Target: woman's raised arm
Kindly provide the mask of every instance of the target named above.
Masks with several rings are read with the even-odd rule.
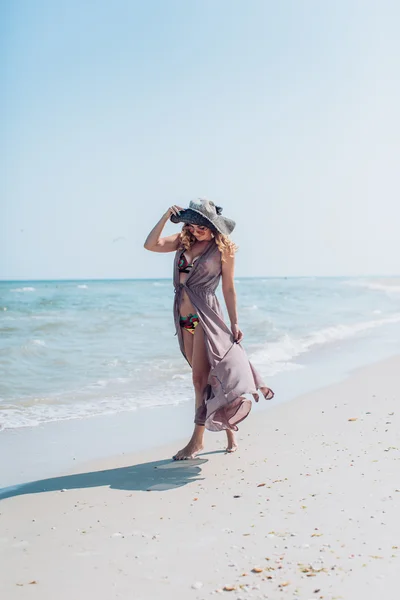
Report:
[[[178,233],[162,238],[161,235],[166,223],[172,214],[178,214],[182,208],[174,205],[168,209],[151,231],[148,236],[144,244],[144,248],[150,251],[157,252],[172,252],[178,250],[180,233]]]

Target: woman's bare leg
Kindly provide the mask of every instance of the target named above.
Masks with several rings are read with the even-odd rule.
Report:
[[[202,405],[204,390],[207,385],[210,368],[207,355],[205,343],[204,332],[201,325],[197,325],[194,335],[187,332],[183,331],[185,352],[192,366],[192,376],[195,393],[195,410]],[[183,460],[193,458],[203,449],[203,439],[205,427],[200,425],[195,425],[192,436],[188,444],[173,457],[176,460]],[[193,340],[193,347],[191,361],[188,355],[190,342],[186,338],[190,336]]]
[[[204,337],[204,333],[200,325],[198,326],[194,335],[184,331],[183,332],[184,351],[190,365],[192,366],[193,361],[194,341],[199,341],[199,346],[194,359],[196,362],[196,369],[202,370],[201,364],[203,364],[203,372],[207,372],[206,382],[201,389],[202,381],[200,383],[201,393],[196,392],[196,385],[195,388],[195,410],[203,402],[203,392],[204,388],[207,384],[209,369],[209,365],[205,347]],[[191,458],[197,453],[203,449],[204,426],[195,425],[191,440],[187,446],[177,453],[174,457],[175,460],[181,460]],[[227,438],[227,446],[226,451],[231,453],[237,450],[238,445],[235,434],[232,430],[226,430]],[[195,372],[193,375],[193,381],[195,385]],[[201,359],[197,362],[197,356]],[[200,350],[203,345],[203,352]]]
[[[230,430],[226,430],[228,444],[226,450],[228,453],[232,453],[236,451],[238,447],[238,444],[235,435],[234,431]]]
[[[194,335],[193,335],[189,333],[184,330],[182,330],[184,349],[185,354],[190,366],[192,366],[193,346],[194,339]]]

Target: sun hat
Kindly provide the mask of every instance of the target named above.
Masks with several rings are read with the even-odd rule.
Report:
[[[224,235],[230,235],[234,229],[236,224],[234,221],[222,216],[222,208],[214,204],[213,202],[206,199],[199,198],[195,201],[190,201],[188,208],[181,210],[179,215],[171,215],[170,220],[174,223],[182,222],[201,226],[205,226]]]

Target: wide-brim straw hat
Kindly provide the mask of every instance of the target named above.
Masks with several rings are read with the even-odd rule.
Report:
[[[204,199],[199,199],[194,201],[190,201],[188,208],[181,210],[179,215],[172,214],[170,220],[175,223],[182,222],[201,226],[205,226],[224,235],[230,235],[235,227],[236,223],[232,220],[222,216],[222,208],[216,205],[211,201]]]

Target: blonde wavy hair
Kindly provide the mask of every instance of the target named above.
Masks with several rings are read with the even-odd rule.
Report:
[[[222,234],[218,232],[213,232],[214,238],[220,252],[222,256],[222,261],[226,261],[224,255],[228,255],[232,258],[238,249],[238,246],[226,235]],[[193,245],[197,239],[191,234],[187,224],[184,224],[181,232],[180,237],[181,248],[185,250],[189,250]]]

